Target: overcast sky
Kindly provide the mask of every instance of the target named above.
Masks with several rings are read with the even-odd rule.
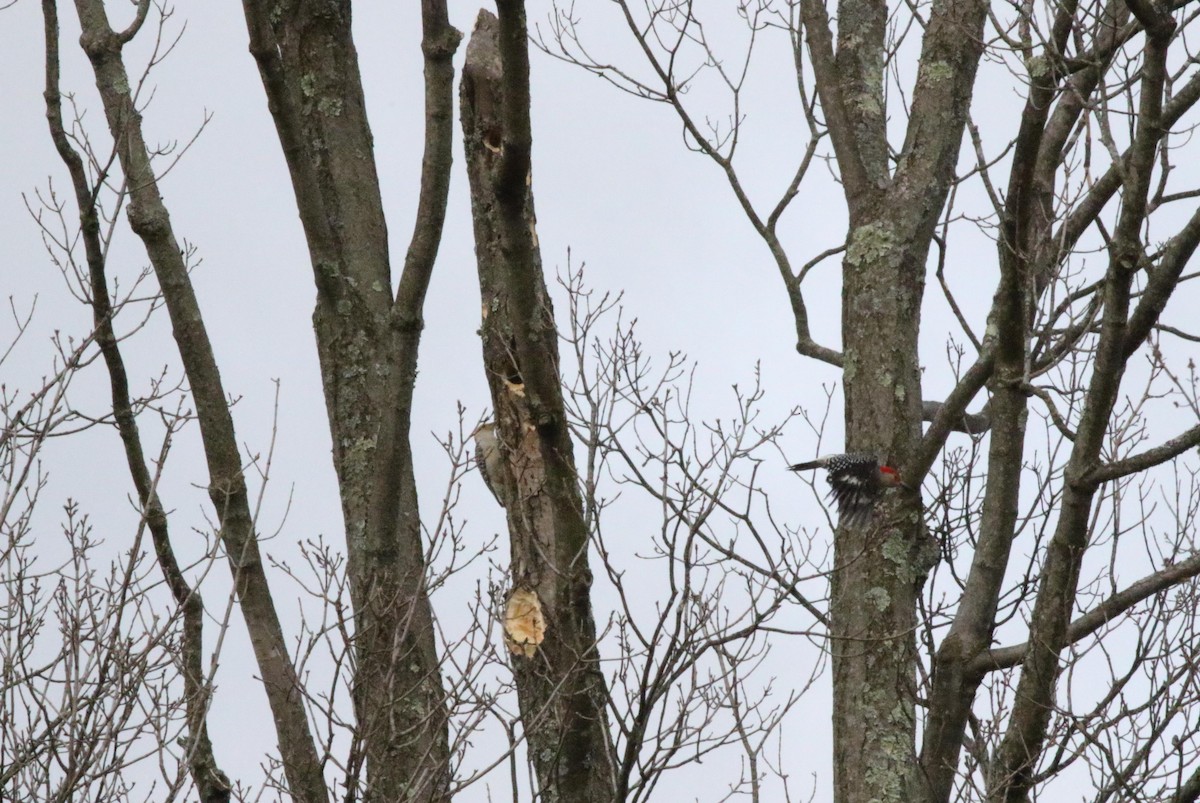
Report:
[[[592,75],[535,52],[533,58],[534,188],[542,253],[548,275],[566,267],[568,247],[598,292],[623,291],[626,317],[636,317],[651,355],[681,349],[697,362],[697,413],[708,417],[733,413],[732,384],[748,385],[761,363],[767,422],[799,403],[819,414],[825,400],[820,385],[839,379],[831,369],[795,355],[793,322],[771,256],[743,217],[716,166],[686,148],[670,109],[622,94]],[[276,378],[281,384],[275,465],[264,505],[264,532],[284,527],[266,551],[295,557],[290,544],[321,534],[340,542],[341,520],[310,318],[315,292],[289,180],[252,57],[239,4],[227,2],[179,3],[167,30],[186,28],[177,48],[149,79],[157,91],[144,114],[149,141],[189,140],[208,113],[212,121],[161,185],[177,233],[196,246],[204,263],[192,274],[227,388],[238,400],[234,420],[248,452],[265,451],[270,440]],[[70,185],[47,134],[42,97],[43,44],[39,3],[20,0],[0,16],[0,95],[6,112],[0,140],[0,223],[6,293],[20,310],[38,299],[34,324],[0,377],[9,386],[28,386],[51,369],[50,333],[87,334],[90,318],[50,263],[22,198],[53,185],[65,199]],[[456,126],[456,162],[445,232],[427,303],[413,431],[423,508],[436,510],[448,466],[431,434],[457,429],[455,403],[467,406],[468,429],[489,406],[478,340],[479,308],[467,185]],[[402,263],[414,215],[421,150],[422,79],[417,2],[357,4],[355,31],[396,267]],[[790,179],[808,137],[797,104],[786,39],[769,40],[748,85],[741,167],[745,184],[760,208],[770,208]],[[135,521],[115,432],[104,429],[54,444],[46,456],[52,479],[43,525],[52,533],[63,500],[71,496],[96,517],[97,528],[119,548]],[[251,782],[273,738],[260,692],[244,679],[252,673],[239,621],[225,650],[213,712],[218,761],[233,776]],[[822,165],[814,173],[782,227],[795,265],[840,242],[846,226],[840,193]],[[187,541],[190,527],[204,528],[206,476],[193,427],[177,444],[161,488],[175,514],[175,539]],[[791,768],[796,779],[818,773],[817,789],[829,789],[828,747],[811,736],[827,732],[827,680],[790,721],[790,731],[807,734]],[[980,235],[957,254],[955,280],[968,315],[980,321],[995,282],[994,252]],[[103,142],[102,114],[86,61],[78,49],[73,10],[63,3],[63,90],[76,92],[90,132]],[[172,378],[180,375],[163,315],[125,347],[132,375],[142,387],[166,365]],[[932,287],[923,331],[927,397],[938,397],[951,383],[944,357],[948,313]],[[838,347],[839,293],[835,258],[806,285],[815,337],[826,346]],[[595,53],[645,74],[609,3],[587,4],[582,30],[594,32]],[[503,527],[502,515],[473,475],[465,481],[463,511],[481,537]],[[144,254],[121,220],[112,271],[129,282],[145,264]],[[98,364],[73,389],[76,405],[100,414],[107,402],[107,383]],[[975,102],[981,121],[1009,127],[1002,114],[1020,106],[1016,92],[1003,88]],[[805,459],[817,448],[811,433],[797,424],[781,442],[788,458]],[[737,60],[745,35],[731,12],[714,34]],[[775,504],[793,523],[815,514],[810,492]],[[689,100],[717,119],[728,113],[719,94],[701,85]],[[451,0],[451,22],[468,34],[478,5]],[[298,591],[281,581],[274,585],[281,608],[293,607]],[[840,402],[834,409],[827,451],[840,449]],[[227,587],[217,571],[205,587],[211,608]],[[780,460],[764,481],[791,490]],[[246,750],[233,749],[221,730],[235,723]],[[531,1],[531,27],[548,13],[544,0]],[[0,319],[0,342],[8,342],[14,327],[8,315]],[[996,128],[992,141],[1003,142],[1012,132]]]

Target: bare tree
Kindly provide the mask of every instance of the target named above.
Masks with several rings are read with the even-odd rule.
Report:
[[[1142,720],[1131,702],[1106,721],[1104,704],[1082,720],[1062,694],[1098,633],[1109,635],[1114,617],[1136,610],[1133,626],[1143,639],[1163,639],[1164,608],[1136,609],[1148,599],[1191,598],[1192,519],[1179,512],[1172,546],[1149,551],[1156,568],[1132,586],[1118,587],[1113,546],[1105,595],[1081,576],[1092,547],[1120,537],[1120,516],[1100,519],[1101,502],[1119,511],[1129,505],[1128,482],[1200,443],[1195,426],[1153,448],[1137,448],[1156,397],[1187,397],[1186,383],[1169,380],[1156,332],[1194,342],[1195,336],[1161,321],[1197,242],[1197,216],[1170,216],[1168,204],[1193,198],[1195,191],[1168,192],[1175,132],[1195,102],[1198,75],[1185,38],[1196,13],[1187,3],[1030,4],[1004,9],[983,3],[934,2],[899,6],[844,0],[832,12],[822,0],[738,4],[747,32],[743,54],[717,54],[706,31],[718,23],[692,4],[614,4],[644,58],[642,65],[614,64],[592,48],[570,5],[557,6],[540,38],[542,47],[634,94],[669,106],[683,124],[687,145],[716,163],[779,270],[795,318],[798,353],[842,369],[847,450],[877,452],[898,464],[910,490],[889,499],[870,526],[837,530],[828,636],[833,663],[835,800],[1029,799],[1080,757],[1097,768],[1100,799],[1137,793],[1193,800],[1188,703],[1192,679],[1163,670],[1145,704],[1171,713]],[[810,139],[789,186],[766,212],[750,199],[736,155],[744,135],[744,86],[749,65],[767,36],[787,36]],[[809,177],[809,166],[826,154],[834,160],[848,220],[847,236],[795,269],[779,224]],[[918,335],[930,252],[936,243],[936,278],[973,351],[944,402],[922,402]],[[951,249],[951,237],[974,224],[996,240],[999,281],[986,322],[969,321],[950,290],[970,258]],[[803,283],[813,265],[842,253],[842,344],[835,350],[812,340]],[[1010,142],[970,120],[979,82],[1006,79],[1027,97]],[[947,455],[924,515],[916,492],[954,430],[972,433],[987,443]],[[687,90],[710,79],[729,99],[726,128],[703,124],[721,116],[688,100]],[[1026,444],[1029,412],[1041,414],[1056,442],[1047,457]],[[953,583],[927,582],[938,554],[925,531],[928,520],[941,535]],[[1122,385],[1131,359],[1146,353],[1156,369],[1141,391]],[[995,648],[997,635],[1011,632],[1014,619],[1027,623],[1026,645]],[[975,159],[958,168],[963,132],[969,132]],[[981,196],[991,207],[981,215],[958,210]],[[978,714],[982,689],[992,690],[990,720]],[[1020,536],[1038,532],[1022,570]],[[1152,650],[1139,652],[1130,666],[1150,672]],[[1002,66],[1008,75],[981,74],[983,58]],[[967,416],[966,408],[986,388],[983,412]],[[1145,508],[1136,526],[1156,533],[1155,520]],[[900,119],[903,138],[891,143],[888,118]],[[1022,493],[1036,493],[1040,502],[1021,512]],[[1120,753],[1104,742],[1126,728]],[[1127,682],[1114,677],[1112,696],[1123,695]],[[1085,268],[1082,256],[1094,249],[1101,255]]]
[[[564,397],[553,317],[531,220],[528,58],[523,7],[506,4],[499,25],[484,18],[464,82],[464,112],[480,242],[480,278],[491,310],[483,340],[505,458],[516,490],[509,500],[512,560],[494,568],[509,578],[476,595],[466,633],[444,634],[433,619],[432,600],[448,579],[490,552],[493,542],[469,549],[453,513],[467,461],[464,425],[444,442],[451,470],[438,521],[418,518],[409,431],[421,308],[441,233],[449,174],[451,59],[458,41],[441,2],[425,3],[426,151],[417,224],[395,297],[380,290],[391,286],[383,217],[349,31],[349,9],[245,7],[252,42],[292,177],[319,293],[315,319],[347,531],[346,558],[324,541],[304,545],[302,568],[263,557],[245,472],[254,467],[266,482],[269,465],[239,455],[223,387],[189,276],[194,252],[175,235],[157,184],[177,154],[147,147],[141,126],[149,70],[171,51],[168,9],[140,2],[121,31],[113,28],[101,1],[76,4],[112,144],[107,152],[94,144],[80,110],[64,123],[60,93],[57,6],[46,0],[47,100],[51,134],[70,175],[79,225],[53,194],[44,203],[59,232],[35,212],[72,292],[91,308],[94,331],[66,360],[60,384],[85,362],[102,356],[112,389],[111,412],[94,419],[120,435],[142,518],[120,583],[62,598],[74,622],[102,619],[95,605],[165,604],[172,612],[163,625],[140,633],[143,652],[174,672],[155,685],[143,671],[108,672],[103,654],[88,664],[114,685],[92,697],[146,705],[163,750],[179,734],[170,796],[196,791],[207,801],[260,795],[218,770],[206,718],[228,607],[205,671],[200,584],[224,551],[274,716],[280,762],[267,766],[267,782],[302,800],[327,799],[334,786],[369,799],[444,800],[524,756],[534,773],[528,787],[512,772],[512,791],[568,799],[648,799],[667,773],[728,747],[750,764],[731,790],[758,790],[767,770],[759,753],[790,707],[763,709],[766,692],[746,685],[768,648],[763,629],[782,608],[799,600],[789,555],[776,556],[758,534],[759,562],[750,562],[722,541],[716,519],[755,524],[724,501],[742,490],[766,502],[735,470],[781,431],[752,435],[758,391],[739,401],[740,423],[714,440],[701,465],[692,467],[693,434],[675,363],[649,387],[631,333],[618,331],[609,350],[590,345],[608,305],[583,313],[586,290],[572,278],[570,343],[578,382]],[[19,696],[7,710],[12,789],[49,797],[87,793],[128,800],[134,764],[118,753],[59,780],[52,770],[62,740],[78,753],[111,741],[127,752],[138,744],[107,718],[86,732],[44,713],[78,704],[30,702],[27,652],[18,652],[6,686]],[[664,606],[644,622],[603,539],[598,473],[618,471],[667,510],[662,547],[672,591]],[[208,460],[216,536],[202,564],[181,566],[156,487],[173,432],[192,421],[198,424]],[[134,399],[120,346],[120,325],[134,300],[170,315],[187,386],[155,383],[156,395]],[[139,281],[156,283],[160,292],[113,301],[108,259],[122,208],[151,260]],[[629,446],[616,419],[628,405],[661,433],[663,471],[683,470],[679,487],[666,494],[638,471],[644,438]],[[316,599],[321,618],[304,620],[290,650],[266,578],[271,567]],[[14,535],[5,586],[27,611],[7,632],[23,650],[47,602],[25,589],[27,543]],[[192,400],[197,411],[168,417],[168,439],[155,460],[147,459],[138,420],[173,396]],[[589,549],[594,544],[608,582],[627,603],[599,633],[591,611]],[[535,645],[512,640],[514,600],[530,604],[548,625]],[[143,528],[149,531],[169,599],[136,570]],[[147,70],[130,82],[124,51],[158,22]],[[468,754],[478,731],[499,721],[508,745],[481,759]],[[745,562],[738,610],[718,569],[725,557]],[[53,382],[12,415],[14,433],[54,387]],[[323,660],[333,675],[328,692],[302,681]],[[26,487],[34,448],[15,477],[11,500]],[[583,473],[573,461],[572,435],[589,444]],[[620,656],[611,673],[599,663],[606,637]],[[85,538],[72,552],[80,562],[92,555]],[[16,509],[12,532],[22,533],[27,517]],[[49,424],[33,426],[36,447]],[[79,663],[70,650],[57,660]]]
[[[455,31],[443,0],[422,0],[425,148],[414,232],[394,281],[348,2],[243,3],[250,41],[291,179],[318,295],[314,319],[346,541],[305,543],[299,566],[265,557],[248,474],[267,482],[271,457],[244,456],[190,275],[194,256],[169,217],[158,185],[175,155],[146,145],[146,72],[130,81],[127,46],[155,29],[151,67],[170,51],[169,10],[143,0],[114,28],[102,0],[75,0],[107,127],[93,139],[78,108],[64,114],[57,4],[44,0],[47,121],[72,186],[70,203],[48,189],[31,206],[52,260],[92,316],[87,336],[58,343],[53,370],[35,391],[0,397],[3,494],[0,790],[27,799],[256,799],[272,787],[294,799],[447,800],[482,782],[507,786],[514,800],[652,800],[710,756],[737,768],[709,798],[790,799],[801,794],[789,766],[805,741],[826,736],[785,727],[824,669],[832,673],[832,766],[811,794],[852,801],[1050,800],[1070,785],[1098,801],[1200,799],[1200,674],[1196,670],[1196,467],[1184,457],[1200,440],[1200,402],[1187,319],[1188,263],[1200,239],[1186,136],[1200,81],[1189,38],[1198,14],[1193,4],[1140,1],[1007,6],[942,0],[895,6],[858,0],[735,3],[745,49],[730,58],[709,37],[723,11],[679,3],[608,4],[642,61],[620,65],[594,49],[572,5],[556,6],[534,40],[544,50],[672,111],[689,146],[717,166],[783,282],[800,359],[841,379],[845,450],[877,453],[905,479],[864,522],[837,526],[830,553],[816,527],[797,527],[767,493],[766,474],[786,466],[781,438],[805,423],[822,443],[835,395],[828,390],[777,421],[761,421],[761,378],[735,386],[730,417],[700,421],[688,361],[675,353],[656,369],[614,295],[596,294],[569,268],[560,287],[568,315],[556,321],[536,233],[526,6],[512,0],[478,16],[459,93],[483,311],[482,350],[496,440],[488,473],[508,526],[496,539],[472,539],[456,512],[474,411],[439,424],[448,472],[436,518],[420,518],[412,416],[425,297],[443,231],[451,171]],[[64,506],[64,564],[43,570],[33,543],[46,439],[97,426],[116,430],[140,522],[115,560],[100,554],[84,510]],[[273,717],[279,758],[251,788],[222,773],[207,718],[228,610],[206,636],[201,583],[223,553]],[[747,75],[770,52],[782,52],[807,136],[776,199],[762,207],[749,190]],[[182,558],[157,483],[176,433],[194,422],[203,442],[214,536],[196,563]],[[183,380],[131,381],[120,347],[164,307],[176,340]],[[820,343],[812,323],[811,270],[841,259],[841,343]],[[835,186],[844,201],[845,233],[795,247],[788,211],[824,201]],[[108,260],[123,209],[151,268],[119,293]],[[99,415],[73,405],[67,388],[90,365],[104,365],[111,394]],[[946,310],[949,368],[934,378],[920,335],[934,308]],[[294,634],[282,624],[272,584],[292,583],[316,603]],[[980,316],[963,296],[989,240],[994,297]],[[443,591],[460,576],[476,582],[461,629],[445,627]],[[819,645],[805,670],[772,679],[772,651]],[[977,101],[999,87],[1025,101],[1007,128]],[[613,535],[623,505],[640,511],[638,549]],[[694,87],[723,91],[728,108],[711,111]],[[163,444],[149,448],[146,415],[162,420]],[[148,794],[130,779],[152,765],[158,787]],[[63,638],[47,642],[43,623],[54,618]]]
[[[537,248],[531,186],[528,51],[523,3],[501,1],[499,21],[486,11],[479,14],[469,46],[462,87],[462,113],[472,197],[483,310],[484,363],[496,413],[496,428],[502,462],[510,538],[513,593],[526,592],[545,623],[545,639],[533,653],[513,660],[523,724],[541,793],[549,800],[605,801],[613,799],[615,772],[591,600],[588,536],[560,380],[557,332]]]

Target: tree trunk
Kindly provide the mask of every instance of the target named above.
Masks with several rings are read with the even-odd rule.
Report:
[[[989,800],[1017,803],[1029,800],[1035,770],[1045,742],[1056,695],[1061,653],[1068,643],[1068,630],[1074,611],[1081,566],[1088,544],[1090,514],[1099,483],[1089,475],[1098,462],[1129,357],[1142,343],[1160,309],[1141,315],[1143,329],[1131,325],[1130,311],[1133,280],[1145,257],[1142,236],[1162,122],[1163,89],[1166,83],[1168,47],[1177,24],[1169,12],[1153,4],[1129,4],[1146,31],[1147,41],[1142,69],[1136,135],[1126,164],[1121,211],[1109,248],[1109,263],[1103,290],[1104,309],[1094,366],[1071,454],[1064,476],[1064,490],[1054,534],[1046,550],[1030,625],[1029,649],[1024,661],[1007,730],[998,750],[989,789]]]
[[[128,212],[131,228],[142,241],[155,272],[196,407],[209,474],[209,495],[218,517],[220,534],[234,577],[236,591],[274,719],[283,766],[291,795],[301,801],[326,801],[327,794],[299,685],[269,588],[257,540],[234,427],[221,377],[184,259],[160,193],[122,59],[122,47],[134,36],[145,18],[145,3],[133,25],[126,32],[113,32],[101,0],[75,0],[82,28],[81,44],[91,62],[120,165],[130,190]]]
[[[605,681],[599,669],[596,632],[589,595],[592,577],[588,564],[588,536],[560,386],[557,335],[537,245],[530,176],[528,57],[522,3],[501,1],[499,20],[481,10],[468,49],[461,91],[461,108],[472,198],[479,278],[483,303],[482,335],[485,367],[496,414],[497,431],[506,477],[493,479],[514,490],[506,498],[511,545],[511,590],[533,593],[545,623],[545,641],[516,650],[512,658],[528,750],[537,774],[539,799],[549,801],[612,801],[614,774],[605,703]]]
[[[386,228],[351,25],[350,3],[342,0],[315,3],[287,0],[281,4],[243,0],[252,51],[258,64],[292,180],[318,292],[314,321],[346,531],[351,594],[354,606],[356,666],[354,692],[361,756],[366,757],[368,801],[445,800],[450,778],[447,716],[428,592],[409,430],[424,298],[441,235],[451,165],[453,55],[461,35],[449,25],[444,0],[422,2],[426,85],[426,144],[418,219],[394,300]],[[349,784],[357,783],[358,766],[351,766]]]
[[[927,575],[940,553],[924,528],[918,490],[907,488],[887,497],[871,522],[862,527],[838,527],[830,607],[834,701],[834,761],[835,799],[847,803],[864,803],[871,800],[903,802],[920,799],[914,747],[915,729],[917,601]],[[847,450],[875,452],[892,463],[906,456],[920,435],[921,403],[917,341],[925,251],[900,245],[915,241],[904,222],[882,217],[854,228],[845,263],[843,303]]]
[[[146,529],[150,531],[157,562],[182,616],[179,649],[179,660],[186,701],[187,730],[186,755],[190,774],[202,803],[228,803],[232,784],[217,764],[207,724],[211,690],[203,669],[203,647],[204,603],[198,588],[190,584],[176,557],[169,532],[167,511],[161,501],[144,452],[141,433],[130,396],[128,375],[113,321],[115,313],[108,288],[107,255],[102,239],[96,187],[89,181],[84,162],[67,135],[63,119],[60,86],[59,27],[55,0],[42,0],[46,48],[46,78],[45,99],[52,140],[69,173],[79,213],[81,237],[86,257],[96,340],[108,371],[114,421],[122,443]]]
[[[830,609],[834,707],[834,792],[837,803],[920,800],[927,790],[916,759],[915,732],[917,598],[939,551],[924,529],[918,486],[937,450],[921,443],[922,402],[918,342],[927,255],[954,171],[980,56],[986,3],[938,1],[930,9],[904,145],[893,170],[889,170],[883,72],[888,6],[873,0],[844,0],[838,4],[837,48],[823,2],[803,0],[801,10],[818,90],[842,178],[851,222],[843,268],[842,323],[846,450],[876,453],[901,469],[907,487],[886,499],[872,522],[862,528],[838,527]]]

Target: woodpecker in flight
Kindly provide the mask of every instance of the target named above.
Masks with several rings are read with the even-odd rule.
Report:
[[[475,459],[478,470],[485,483],[501,507],[506,507],[505,499],[506,489],[505,480],[507,476],[502,460],[494,422],[482,422],[473,433],[475,444]]]
[[[789,466],[790,471],[800,471],[821,468],[827,469],[827,481],[831,487],[831,495],[838,505],[840,523],[852,526],[861,526],[868,521],[876,503],[885,489],[901,485],[900,474],[894,467],[881,464],[875,455],[863,453],[853,453],[823,456],[814,460]]]

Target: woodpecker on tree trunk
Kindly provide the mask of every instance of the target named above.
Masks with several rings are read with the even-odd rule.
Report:
[[[475,443],[475,457],[476,465],[485,483],[501,507],[505,507],[508,487],[506,483],[507,473],[503,464],[495,424],[491,422],[483,422],[472,432]]]
[[[788,470],[799,471],[821,468],[827,469],[827,480],[831,487],[831,495],[837,504],[840,522],[845,525],[858,527],[868,521],[880,496],[886,488],[899,486],[902,482],[899,473],[895,468],[881,463],[875,455],[861,453],[822,456],[812,461],[791,465]]]

